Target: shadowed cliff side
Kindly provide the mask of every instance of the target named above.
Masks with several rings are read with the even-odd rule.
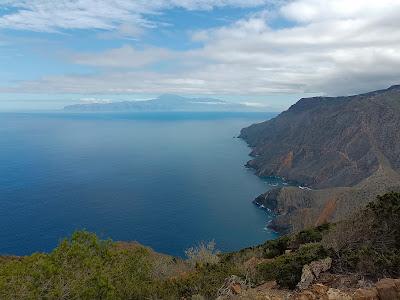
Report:
[[[295,187],[284,187],[270,191],[258,197],[255,202],[275,211],[278,215],[270,226],[278,230],[297,230],[331,221],[342,220],[352,212],[364,206],[379,194],[394,190],[400,190],[400,86],[394,86],[388,89],[355,96],[330,98],[331,97],[319,97],[302,99],[277,117],[269,121],[253,125],[242,130],[240,137],[244,139],[253,149],[251,154],[254,158],[248,162],[248,166],[254,168],[259,176],[280,176],[313,188],[313,190],[303,189]]]

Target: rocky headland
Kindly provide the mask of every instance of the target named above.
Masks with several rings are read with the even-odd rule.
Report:
[[[392,86],[390,88],[359,95],[344,97],[317,97],[301,99],[287,110],[271,120],[245,128],[241,132],[240,137],[246,141],[252,149],[251,155],[253,159],[248,162],[248,166],[255,169],[259,176],[278,176],[300,183],[300,187],[283,187],[270,190],[255,199],[255,203],[266,207],[278,214],[270,226],[279,231],[297,231],[328,222],[343,220],[370,202],[379,194],[391,191],[400,191],[400,86]]]

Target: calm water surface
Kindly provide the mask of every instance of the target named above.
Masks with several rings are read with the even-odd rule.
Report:
[[[250,203],[256,196],[269,188],[272,180],[260,179],[244,167],[250,150],[242,140],[234,138],[244,126],[270,118],[271,114],[207,113],[96,114],[31,113],[1,113],[0,121],[0,253],[21,255],[39,251],[48,251],[55,247],[60,239],[70,234],[77,229],[86,229],[116,240],[136,240],[159,251],[175,255],[182,255],[185,249],[200,241],[215,239],[218,248],[225,251],[237,249],[274,238],[276,234],[264,229],[271,216]]]

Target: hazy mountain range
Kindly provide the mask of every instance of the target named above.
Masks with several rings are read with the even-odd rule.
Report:
[[[105,112],[107,111],[112,112],[139,111],[221,111],[267,111],[268,107],[258,103],[252,104],[248,104],[234,103],[212,98],[189,98],[170,94],[166,94],[154,99],[143,101],[122,101],[102,103],[88,103],[71,105],[64,107],[64,110],[70,111]]]

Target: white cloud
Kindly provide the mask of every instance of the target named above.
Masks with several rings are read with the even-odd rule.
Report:
[[[114,102],[110,99],[107,99],[91,97],[84,97],[86,98],[81,98],[79,101],[82,103],[91,104],[100,103],[103,104],[110,103]]]
[[[208,10],[218,7],[232,6],[237,7],[254,7],[264,4],[269,0],[65,0],[61,1],[57,0],[52,1],[46,0],[0,0],[0,4],[4,7],[12,7],[14,10],[5,10],[0,17],[0,28],[37,31],[42,32],[52,32],[73,29],[86,29],[119,30],[123,34],[136,35],[141,32],[141,27],[152,27],[156,25],[145,18],[146,16],[158,13],[163,10],[173,8],[181,8],[189,10]]]
[[[97,67],[110,68],[130,68],[141,67],[165,60],[170,60],[176,58],[176,53],[167,49],[159,48],[150,48],[150,47],[140,50],[135,49],[131,46],[127,45],[120,48],[118,48],[99,53],[86,53],[74,54],[69,57],[74,63],[79,64]]]
[[[140,50],[129,47],[125,47],[97,54],[79,54],[72,57],[76,63],[103,67],[100,74],[88,76],[68,76],[48,77],[41,80],[22,83],[17,89],[32,91],[50,90],[56,92],[97,93],[163,93],[224,94],[259,95],[273,93],[325,93],[331,95],[357,93],[385,87],[400,82],[400,1],[388,0],[373,1],[367,0],[295,0],[283,3],[274,11],[260,12],[227,26],[194,33],[193,39],[204,44],[200,49],[177,53],[167,49],[151,48]],[[157,1],[159,6],[180,6],[189,9],[207,9],[211,5],[239,5],[243,1]],[[143,70],[143,67],[155,62],[176,60],[180,67],[161,72]],[[279,27],[270,25],[272,21],[282,23]]]
[[[346,0],[295,0],[281,7],[281,13],[287,18],[298,22],[305,23],[317,22],[333,20],[358,19],[361,18],[374,18],[378,16],[387,15],[397,9],[400,3],[396,0],[382,0],[378,1],[374,0],[354,0],[350,1]]]
[[[251,107],[260,108],[266,107],[267,106],[263,103],[255,102],[241,102],[240,104]]]

